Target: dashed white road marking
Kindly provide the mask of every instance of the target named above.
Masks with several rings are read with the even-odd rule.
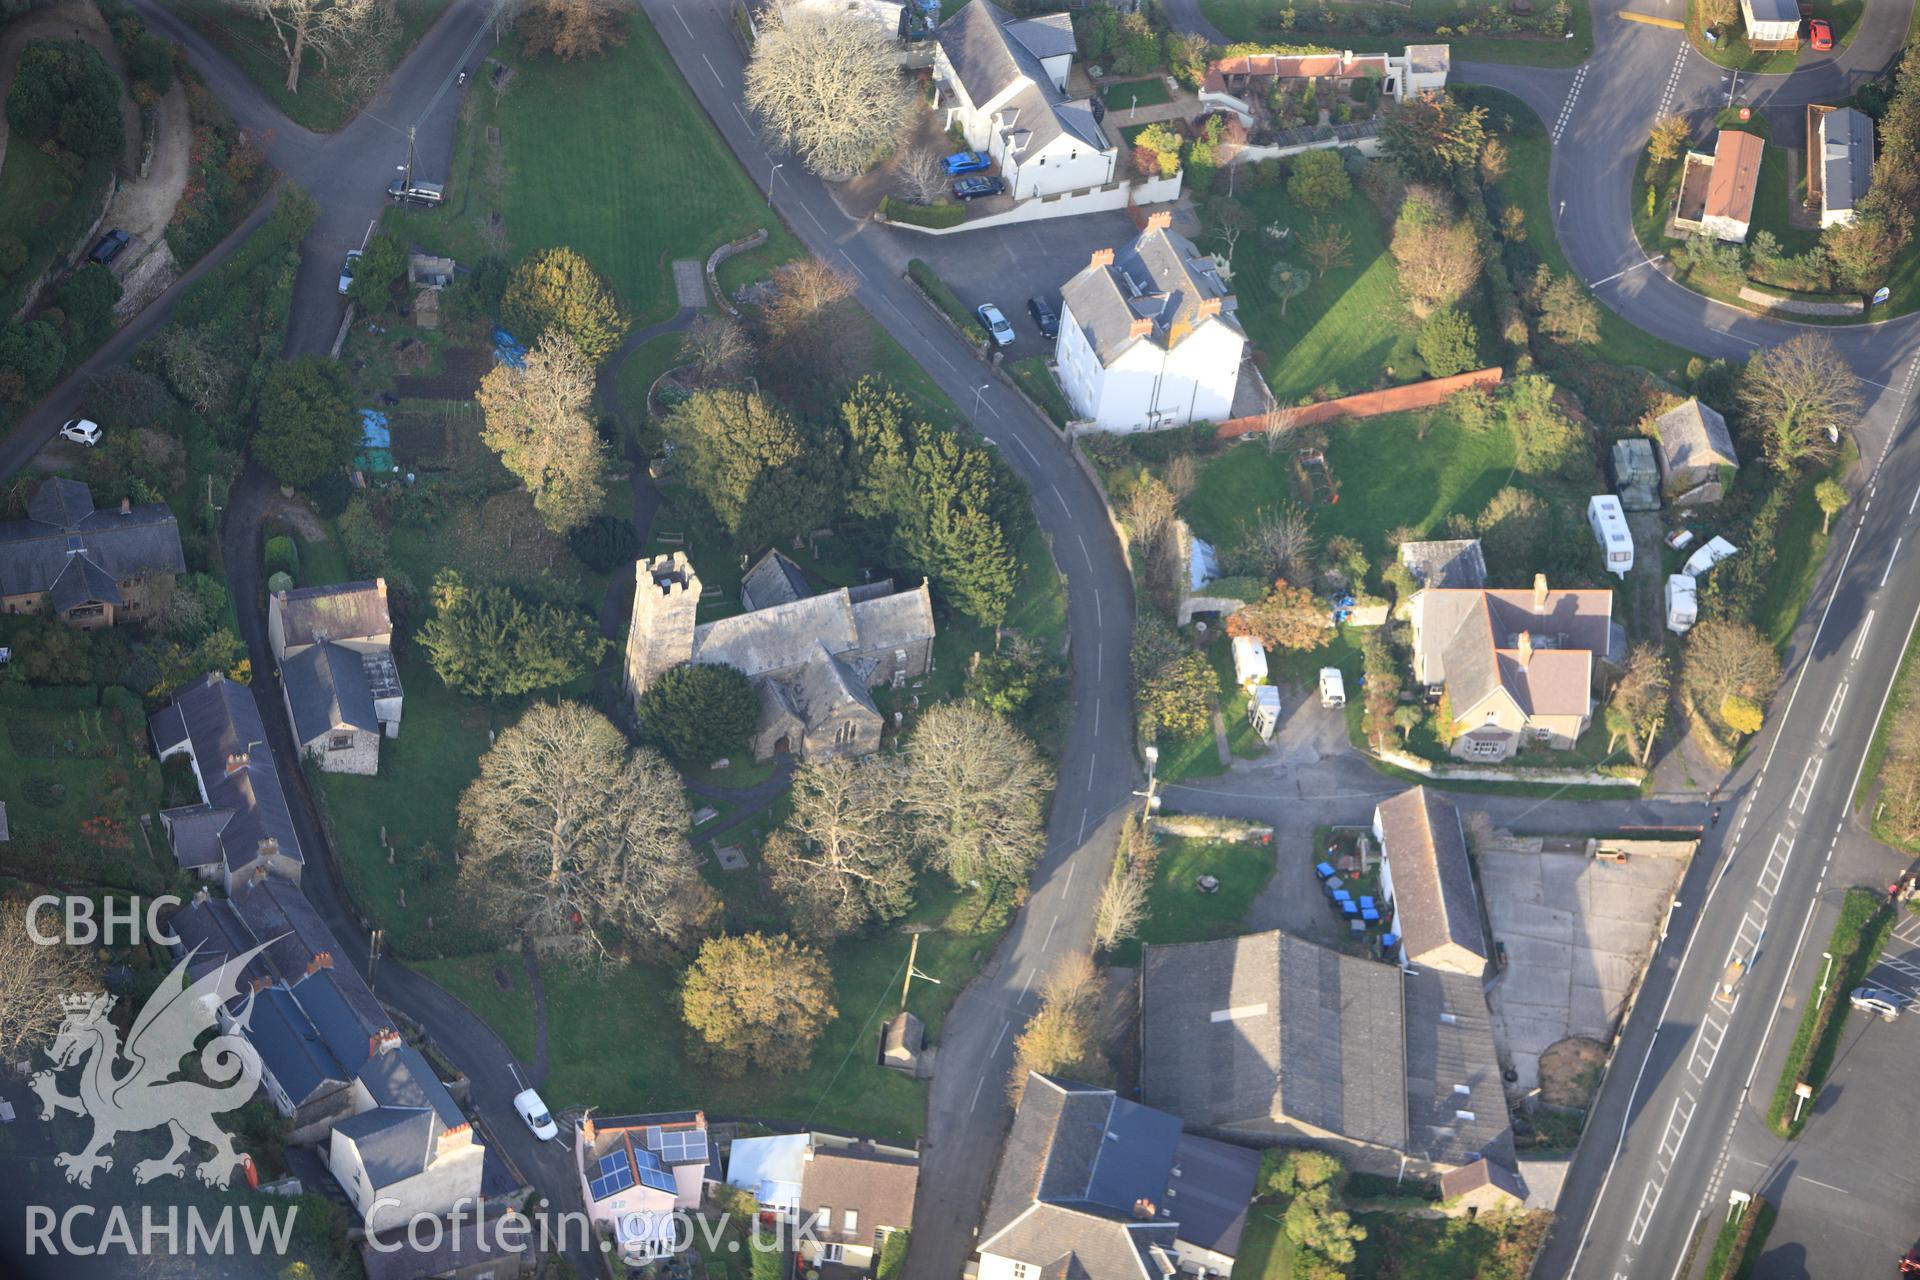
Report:
[[[1584,83],[1590,64],[1579,67],[1573,78],[1567,96],[1552,130],[1552,141],[1557,144],[1569,122]]]
[[[1046,950],[1049,945],[1059,918],[1057,913],[1052,919],[1042,944],[1042,951]]]
[[[724,82],[705,53],[700,54],[704,62],[718,85],[724,88]]]
[[[1682,40],[1656,113],[1659,116],[1665,116],[1668,112],[1682,77],[1690,45]]]
[[[1810,801],[1812,791],[1822,768],[1823,758],[1816,756],[1806,761],[1800,781],[1797,785],[1790,806],[1790,811],[1804,814]]]
[[[1758,888],[1770,898],[1776,895],[1795,841],[1783,834],[1777,834],[1757,881]]]
[[[1898,557],[1904,535],[1896,539],[1896,544],[1889,558],[1878,585],[1884,588],[1892,568]],[[1920,501],[1920,495],[1916,495],[1916,499]]]
[[[1837,688],[1821,726],[1821,736],[1830,736],[1837,726],[1840,711],[1849,688],[1849,681],[1843,680]]]
[[[675,13],[687,34],[691,38],[694,34],[691,30],[683,11],[676,9]]]
[[[1875,610],[1871,609],[1862,624],[1859,636],[1849,662],[1857,662],[1862,652],[1875,615]]]
[[[1644,1239],[1646,1231],[1657,1208],[1664,1185],[1649,1178],[1643,1188],[1643,1192],[1627,1237],[1629,1245],[1638,1246]]]
[[[982,1089],[984,1085],[986,1077],[983,1075],[977,1083],[975,1092],[969,1108],[970,1115],[976,1109]]]

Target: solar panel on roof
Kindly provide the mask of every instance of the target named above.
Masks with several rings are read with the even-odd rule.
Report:
[[[590,1182],[590,1193],[596,1202],[626,1189],[634,1185],[634,1174],[622,1151],[601,1156],[598,1166],[601,1175]]]
[[[639,1167],[639,1177],[641,1184],[651,1189],[672,1194],[677,1192],[677,1184],[672,1174],[661,1162],[660,1157],[653,1152],[635,1150],[635,1161]]]
[[[696,1162],[705,1162],[707,1158],[707,1136],[704,1131],[695,1129],[666,1130],[659,1134],[657,1148],[663,1161],[669,1165]]]

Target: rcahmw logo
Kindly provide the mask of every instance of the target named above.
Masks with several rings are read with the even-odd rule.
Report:
[[[149,1257],[193,1255],[230,1256],[242,1250],[253,1256],[286,1254],[297,1209],[293,1206],[227,1206],[214,1213],[203,1213],[198,1206],[139,1206],[137,1216],[118,1205],[103,1209],[81,1203],[58,1213],[47,1205],[26,1206],[26,1255],[101,1256],[120,1254]]]

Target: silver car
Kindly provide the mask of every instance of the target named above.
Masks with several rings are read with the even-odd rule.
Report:
[[[1852,991],[1849,998],[1853,1008],[1871,1013],[1889,1022],[1897,1018],[1904,1004],[1904,999],[1898,993],[1880,988],[1862,986]]]
[[[1014,331],[1002,312],[994,304],[988,303],[978,307],[976,311],[977,316],[995,344],[999,346],[1011,345],[1015,339]]]

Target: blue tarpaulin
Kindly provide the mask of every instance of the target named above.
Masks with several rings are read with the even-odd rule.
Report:
[[[522,368],[527,348],[504,329],[496,328],[492,335],[496,360],[514,368]]]
[[[361,444],[363,448],[375,448],[386,449],[391,447],[390,429],[386,415],[374,409],[361,410],[363,429]]]

